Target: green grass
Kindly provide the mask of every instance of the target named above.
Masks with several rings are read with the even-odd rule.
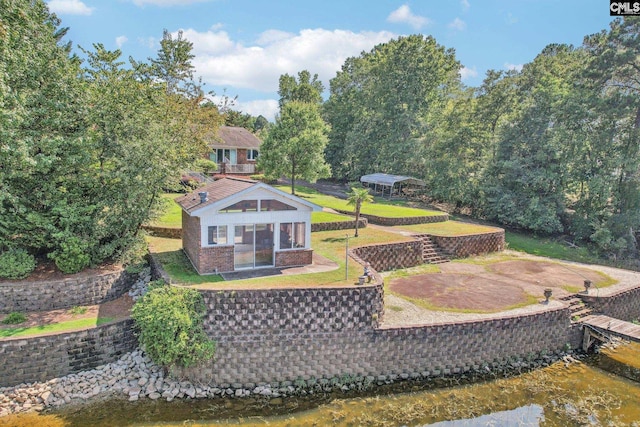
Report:
[[[311,219],[311,223],[324,223],[335,222],[350,221],[354,221],[354,217],[352,217],[345,215],[328,212],[312,212]]]
[[[413,217],[442,215],[442,212],[436,211],[426,210],[402,206],[402,203],[394,202],[376,198],[374,202],[364,204],[361,209],[361,213],[383,217],[395,218],[404,217]],[[302,186],[296,186],[296,195],[318,205],[336,210],[343,211],[353,212],[355,207],[348,205],[347,201],[339,198],[321,193],[313,189]],[[290,186],[281,186],[275,187],[290,194],[291,190]]]
[[[80,319],[67,321],[53,324],[29,327],[25,327],[0,329],[0,338],[19,337],[36,335],[48,333],[64,332],[64,331],[69,330],[93,327],[112,321],[112,318],[86,318],[84,319]]]
[[[164,213],[150,224],[154,226],[165,227],[180,228],[182,225],[182,210],[178,204],[174,200],[179,197],[185,195],[180,193],[166,193],[162,195],[165,205]]]
[[[174,283],[181,284],[194,284],[216,282],[224,280],[220,275],[199,275],[195,270],[187,257],[182,250],[182,243],[181,239],[174,239],[154,237],[146,237],[149,244],[149,249],[157,258]]]
[[[597,258],[590,254],[586,248],[573,248],[563,243],[561,243],[549,238],[541,238],[508,231],[505,234],[505,239],[509,249],[513,250],[546,257],[577,262],[597,264],[602,263]]]
[[[147,237],[150,249],[162,264],[174,283],[188,285],[196,285],[200,287],[210,287],[218,289],[231,288],[264,288],[326,286],[341,286],[354,284],[362,273],[362,267],[349,257],[349,276],[345,281],[345,250],[346,236],[349,235],[349,248],[377,243],[389,243],[413,240],[401,235],[371,228],[360,229],[359,238],[354,238],[352,230],[338,230],[312,233],[312,242],[311,246],[315,252],[338,264],[338,269],[326,272],[291,275],[281,275],[224,282],[219,275],[200,276],[196,272],[189,261],[181,250],[181,241],[177,239],[167,239],[155,237]]]
[[[459,236],[500,231],[500,229],[493,227],[450,220],[450,221],[425,224],[420,224],[403,226],[399,226],[399,228],[418,233],[430,234],[440,236]]]

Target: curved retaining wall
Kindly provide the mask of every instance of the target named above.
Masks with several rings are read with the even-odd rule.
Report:
[[[133,331],[133,319],[125,320],[80,331],[38,337],[5,339],[0,341],[0,387],[11,386],[18,384],[39,381],[46,381],[50,379],[95,368],[100,365],[116,361],[120,356],[137,348],[137,340]]]
[[[505,247],[505,231],[501,229],[497,229],[497,231],[480,234],[467,235],[463,236],[443,236],[429,235],[432,241],[447,255],[460,258],[481,254],[502,251]]]
[[[345,375],[400,377],[419,376],[426,377],[467,372],[516,358],[525,359],[543,353],[565,350],[567,345],[577,347],[580,341],[580,330],[571,326],[569,308],[553,309],[539,313],[516,317],[499,317],[487,320],[450,324],[381,328],[367,318],[374,314],[369,301],[378,299],[382,292],[378,286],[358,288],[359,293],[353,293],[353,287],[338,291],[318,292],[305,298],[295,297],[293,293],[284,298],[287,303],[275,302],[266,290],[258,301],[251,290],[245,295],[238,293],[233,297],[226,291],[222,294],[206,291],[205,298],[212,314],[205,319],[208,335],[217,341],[215,360],[192,369],[183,369],[178,373],[194,382],[251,388],[260,383],[330,378]],[[246,298],[239,306],[238,298]],[[283,294],[276,301],[282,301]]]
[[[627,321],[632,321],[640,319],[640,286],[635,288],[624,290],[608,296],[597,296],[597,289],[590,289],[590,295],[578,294],[579,297],[591,308],[596,312],[619,319]]]
[[[397,269],[413,267],[424,263],[422,256],[422,242],[417,240],[387,244],[379,244],[359,247],[349,250],[359,258],[370,263],[372,268],[377,271],[387,271]]]
[[[43,311],[98,304],[115,299],[128,291],[137,278],[137,275],[127,273],[122,267],[117,270],[91,276],[75,275],[61,280],[51,281],[30,281],[26,280],[6,282],[0,282],[0,313],[35,311]]]

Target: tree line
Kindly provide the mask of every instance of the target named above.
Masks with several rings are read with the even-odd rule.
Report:
[[[608,30],[585,37],[581,47],[552,43],[519,71],[488,71],[480,88],[462,85],[459,62],[454,51],[438,44],[433,37],[418,35],[397,38],[347,60],[331,82],[327,101],[318,98],[323,89],[312,81],[308,70],[299,74],[299,79],[286,75],[280,79],[281,114],[273,128],[290,128],[291,103],[304,103],[318,109],[328,126],[325,139],[315,139],[325,150],[313,160],[317,170],[307,178],[328,177],[345,182],[356,181],[364,174],[379,172],[414,176],[425,180],[429,199],[450,204],[458,212],[470,212],[473,216],[542,235],[563,235],[576,244],[586,244],[611,257],[635,257],[638,253],[637,233],[640,225],[640,17],[627,17],[614,20]],[[267,170],[286,174],[286,153],[280,151],[274,159],[262,163]],[[263,148],[282,147],[283,138],[270,133]]]

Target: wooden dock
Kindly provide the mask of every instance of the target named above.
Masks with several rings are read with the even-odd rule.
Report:
[[[597,339],[601,341],[612,335],[631,341],[640,342],[640,325],[638,325],[611,317],[602,315],[589,315],[580,320],[584,327],[583,349],[586,351],[594,340],[592,339]]]

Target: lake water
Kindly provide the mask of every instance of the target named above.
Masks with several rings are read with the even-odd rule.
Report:
[[[133,403],[121,400],[101,402],[77,408],[67,408],[56,416],[63,426],[178,426],[191,425],[214,426],[234,425],[247,426],[432,426],[444,427],[473,426],[640,426],[640,344],[619,346],[616,350],[606,350],[584,362],[571,363],[559,362],[548,367],[514,377],[499,379],[473,384],[419,391],[422,386],[405,384],[405,391],[366,397],[314,396],[310,399],[273,399],[269,402],[242,399],[181,401],[141,401]]]

